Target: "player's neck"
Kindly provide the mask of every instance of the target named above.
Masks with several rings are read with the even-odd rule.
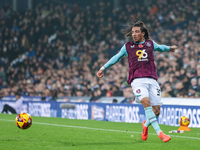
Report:
[[[137,42],[134,41],[135,44],[142,44],[146,41],[144,40]]]

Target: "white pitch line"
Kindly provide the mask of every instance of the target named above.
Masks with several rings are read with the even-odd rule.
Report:
[[[76,128],[86,129],[95,130],[108,131],[117,132],[132,133],[141,134],[141,132],[128,131],[116,130],[110,129],[94,128],[89,127],[77,126],[66,125],[56,124],[46,123],[34,122],[34,124],[48,125],[53,126],[59,126],[63,127]],[[195,139],[200,140],[200,138],[196,137],[188,137],[184,136],[170,135],[172,137],[184,138],[189,139]],[[1,121],[12,121],[13,123],[13,120],[1,119],[0,120]],[[152,133],[148,133],[151,135],[156,135],[158,134]]]

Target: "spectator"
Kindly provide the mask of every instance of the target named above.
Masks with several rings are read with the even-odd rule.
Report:
[[[113,97],[113,93],[111,91],[107,91],[106,95],[104,96],[109,97]]]
[[[41,99],[42,101],[46,101],[46,97],[44,95]]]
[[[113,99],[112,103],[118,103],[117,99]]]
[[[6,74],[3,66],[1,66],[0,73],[0,84],[2,85],[3,82],[6,82],[7,78],[6,80]]]
[[[196,78],[192,78],[191,81],[191,85],[189,87],[189,91],[188,95],[192,95],[195,96],[195,92],[196,93],[198,88],[197,85],[197,79]]]
[[[101,92],[101,90],[99,89],[95,89],[93,94],[90,100],[90,102],[94,102],[98,100],[98,99],[102,97]]]
[[[113,86],[113,88],[112,86],[113,96],[123,96],[123,92],[121,90],[120,91],[118,86]]]
[[[125,98],[125,100],[121,102],[124,103],[133,103],[135,98],[134,93],[133,95],[132,88],[130,87],[125,87],[123,90],[123,95]]]
[[[195,94],[195,98],[200,98],[200,92],[196,92]]]
[[[28,58],[33,58],[35,55],[35,50],[34,52],[33,48],[30,48],[28,54]]]
[[[21,44],[20,42],[22,48],[29,49],[30,48],[29,41],[25,34],[24,34],[21,40]]]

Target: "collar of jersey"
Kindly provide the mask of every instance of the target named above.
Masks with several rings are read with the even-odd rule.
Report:
[[[142,44],[146,41],[144,40],[143,42],[137,43],[133,41],[135,44]]]

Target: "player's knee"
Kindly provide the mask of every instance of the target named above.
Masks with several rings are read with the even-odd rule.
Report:
[[[159,116],[160,112],[160,109],[156,108],[158,109],[153,109],[154,112],[156,116]]]
[[[158,115],[159,117],[160,111],[160,106],[153,106],[153,111],[157,117]]]
[[[148,97],[146,97],[142,99],[141,102],[142,103],[144,108],[151,106],[151,105],[150,101]]]
[[[159,110],[155,112],[154,112],[156,116],[159,116],[160,112]]]

